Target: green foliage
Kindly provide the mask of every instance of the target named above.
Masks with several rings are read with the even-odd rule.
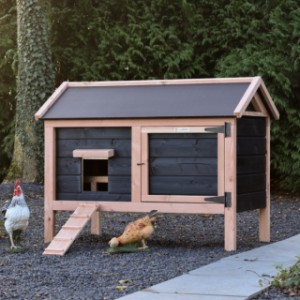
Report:
[[[262,76],[281,114],[281,120],[272,124],[272,176],[278,178],[284,188],[295,191],[300,191],[300,103],[299,99],[300,91],[300,9],[297,0],[284,1],[278,0],[271,1],[235,0],[228,1],[198,0],[154,0],[150,1],[134,0],[119,1],[115,0],[76,0],[49,1],[50,14],[49,19],[51,48],[42,46],[48,33],[39,25],[44,24],[39,6],[44,0],[23,1],[33,18],[25,15],[23,39],[31,46],[27,49],[21,49],[18,80],[24,84],[17,97],[20,109],[16,112],[26,111],[26,118],[17,118],[16,122],[17,128],[33,128],[39,140],[33,143],[34,151],[40,153],[36,159],[41,165],[42,155],[42,125],[33,121],[35,111],[51,92],[50,86],[53,79],[49,50],[52,51],[56,75],[56,87],[64,80],[77,81],[124,80],[251,76]],[[16,41],[15,1],[9,0],[0,0],[0,108],[0,154],[9,160],[12,152],[14,125],[15,101]],[[22,146],[29,140],[28,134],[17,130]],[[9,107],[11,114],[7,119],[3,114]],[[30,100],[28,104],[22,102],[25,98]],[[23,58],[24,50],[28,52]],[[27,150],[27,156],[32,154]]]
[[[296,295],[300,295],[300,258],[299,256],[297,261],[292,267],[288,268],[284,268],[281,266],[276,267],[279,271],[279,272],[274,278],[272,282],[272,285],[278,288],[282,289],[287,293],[294,296]]]
[[[300,11],[297,1],[287,1],[289,2],[278,1],[277,5],[273,5],[271,10],[267,2],[262,7],[256,6],[256,14],[249,17],[256,21],[246,20],[250,27],[249,31],[236,31],[239,42],[235,40],[236,48],[231,47],[228,52],[219,59],[216,66],[216,76],[251,76],[258,75],[262,76],[277,106],[280,111],[281,117],[280,121],[272,123],[272,167],[274,172],[280,179],[283,187],[293,191],[300,191],[300,121],[299,80],[300,70],[299,66],[300,50],[299,44],[300,36]],[[250,4],[248,2],[244,2],[239,8],[240,9]],[[232,14],[236,8],[232,7]],[[249,35],[250,31],[253,36]],[[254,13],[254,9],[250,12]]]
[[[112,1],[108,0],[99,2],[87,0],[84,1],[65,1],[61,2],[53,1],[52,18],[53,22],[51,32],[52,36],[53,54],[55,58],[57,73],[59,82],[66,79],[73,80],[117,80],[163,78],[184,78],[193,77],[205,74],[204,69],[197,63],[199,54],[193,51],[194,39],[190,25],[197,22],[198,15],[191,13],[195,6],[184,1],[170,1],[158,0],[145,3],[145,1]]]
[[[16,1],[8,1],[0,0],[0,79],[0,158],[0,182],[2,181],[6,174],[8,166],[12,158],[13,148],[14,123],[15,105],[15,71],[13,68],[16,64],[17,59],[16,54],[16,11],[14,3]]]

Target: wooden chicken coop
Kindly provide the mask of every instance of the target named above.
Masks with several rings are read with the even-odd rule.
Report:
[[[36,119],[44,120],[45,134],[45,242],[51,242],[44,254],[63,255],[84,225],[92,218],[92,233],[99,233],[99,211],[130,212],[148,212],[155,209],[162,213],[224,214],[224,230],[225,250],[236,250],[236,216],[238,212],[259,209],[259,241],[270,241],[270,121],[279,119],[279,114],[262,79],[258,77],[240,78],[133,81],[99,82],[64,82],[36,113]],[[55,215],[56,211],[75,211],[55,238]]]

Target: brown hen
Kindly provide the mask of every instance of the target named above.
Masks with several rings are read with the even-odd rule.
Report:
[[[115,248],[124,245],[134,243],[140,243],[141,245],[140,249],[145,249],[149,247],[146,244],[146,240],[153,234],[154,230],[153,223],[156,219],[154,215],[157,213],[157,210],[152,210],[149,214],[142,218],[137,219],[137,220],[132,222],[127,225],[122,235],[121,236],[112,238],[109,242],[110,247]]]

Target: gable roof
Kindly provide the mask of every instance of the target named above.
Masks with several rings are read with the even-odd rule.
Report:
[[[50,120],[57,119],[100,119],[129,118],[164,118],[197,117],[240,117],[244,115],[250,105],[254,100],[254,110],[262,113],[262,109],[273,118],[278,119],[279,113],[260,77],[243,78],[201,79],[167,80],[129,81],[85,82],[63,82],[60,86],[38,111],[35,115],[36,119]]]

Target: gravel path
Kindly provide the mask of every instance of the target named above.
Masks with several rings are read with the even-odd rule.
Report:
[[[65,257],[41,256],[44,249],[43,236],[43,194],[42,187],[37,185],[23,185],[31,213],[30,225],[23,237],[23,243],[28,249],[26,253],[10,254],[5,250],[9,245],[9,241],[6,235],[0,238],[0,299],[65,299],[83,299],[112,300],[122,296],[145,288],[174,277],[237,252],[227,254],[223,249],[223,216],[207,216],[168,214],[160,215],[157,229],[148,244],[150,248],[150,252],[111,255],[106,252],[108,239],[122,232],[127,223],[143,215],[130,213],[102,213],[103,236],[99,237],[89,235],[88,227],[75,242]],[[281,240],[299,233],[300,199],[287,196],[273,196],[272,201],[272,211],[271,230],[272,242]],[[238,252],[245,251],[261,245],[257,240],[258,219],[255,211],[238,214]],[[6,199],[10,199],[12,192],[12,185],[1,185],[0,186],[0,206]],[[261,294],[255,299],[290,299],[272,288],[268,294]],[[68,217],[69,213],[62,212],[57,214],[58,222],[61,226]],[[122,290],[118,290],[119,285],[127,287]],[[128,280],[120,285],[119,280]]]

